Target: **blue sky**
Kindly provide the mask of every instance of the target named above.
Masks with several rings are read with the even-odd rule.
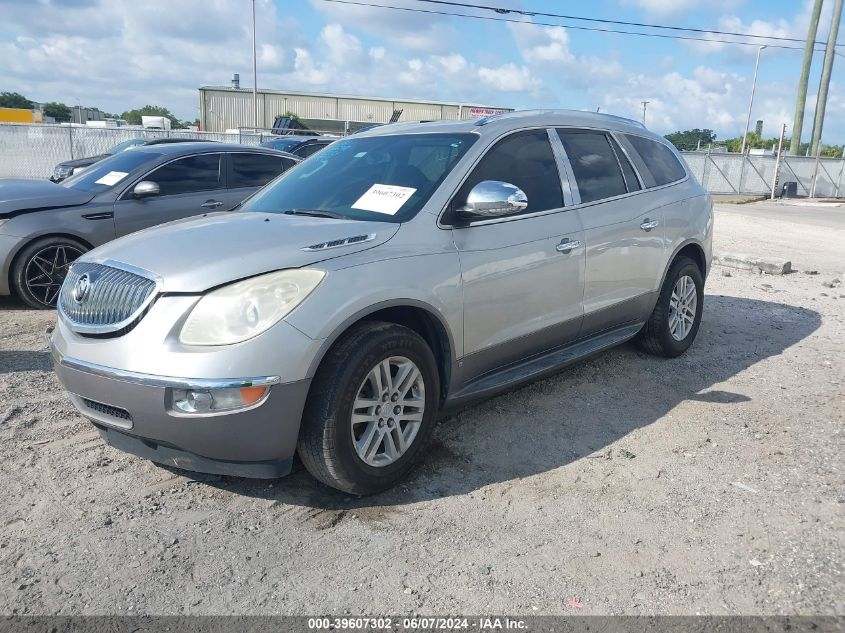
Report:
[[[346,5],[318,0],[258,0],[259,86],[278,89],[469,102],[520,108],[559,107],[596,110],[639,118],[642,100],[649,100],[647,125],[661,133],[693,127],[713,127],[721,139],[739,134],[745,121],[756,47],[659,39],[540,26],[532,22],[553,20],[437,6],[415,0],[363,0],[367,2],[515,19],[517,24]],[[250,0],[151,0],[141,3],[124,0],[0,0],[0,89],[21,92],[38,101],[59,100],[119,111],[149,103],[166,105],[182,118],[196,117],[198,85],[227,83],[233,72],[241,72],[242,84],[251,84]],[[592,17],[805,38],[812,0],[595,0],[588,2],[556,0],[462,0],[467,3]],[[753,119],[763,118],[766,134],[775,136],[782,121],[791,125],[802,50],[764,49]],[[845,143],[845,57],[836,57],[823,139],[831,143]],[[809,86],[808,114],[803,137],[808,137],[823,55],[817,53]],[[833,0],[827,0],[817,40],[827,39]]]

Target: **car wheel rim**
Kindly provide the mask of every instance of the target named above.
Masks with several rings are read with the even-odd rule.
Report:
[[[352,409],[351,424],[353,441],[358,457],[369,466],[383,467],[393,463],[406,453],[415,440],[421,426],[425,409],[425,382],[416,364],[406,357],[394,356],[383,360],[370,370],[359,387]]]
[[[24,272],[24,283],[30,295],[37,301],[45,306],[51,307],[55,306],[59,291],[71,264],[82,255],[83,251],[75,247],[67,245],[51,245],[40,250],[27,262]]]
[[[694,280],[689,276],[684,276],[678,279],[673,289],[670,301],[669,320],[669,329],[672,336],[677,342],[685,339],[691,330],[696,316],[697,304],[697,290]]]

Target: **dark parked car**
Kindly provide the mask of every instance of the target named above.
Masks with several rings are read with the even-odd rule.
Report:
[[[65,179],[104,159],[124,151],[140,146],[187,142],[203,142],[203,140],[179,138],[169,138],[149,139],[137,138],[122,142],[108,150],[103,154],[73,160],[65,161],[56,165],[49,179],[54,182],[60,182]]]
[[[304,159],[318,152],[328,145],[337,140],[335,137],[313,136],[284,136],[284,137],[272,139],[261,143],[262,146],[290,153]]]
[[[61,284],[72,261],[88,250],[118,237],[162,223],[208,212],[231,210],[259,188],[299,161],[297,157],[270,149],[218,143],[179,143],[148,146],[117,154],[101,161],[60,184],[40,180],[0,179],[0,295],[16,294],[29,305],[36,308],[54,307]]]

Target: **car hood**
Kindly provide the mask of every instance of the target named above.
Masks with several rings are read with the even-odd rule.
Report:
[[[58,164],[58,166],[71,167],[75,168],[78,167],[87,167],[110,156],[109,153],[95,156],[65,161]]]
[[[87,203],[94,197],[94,193],[77,191],[45,180],[7,179],[0,179],[0,217],[6,217],[26,212],[81,205]]]
[[[135,233],[106,244],[84,255],[79,261],[105,262],[110,260],[141,268],[162,278],[161,291],[166,292],[200,292],[237,280],[280,269],[302,267],[321,261],[372,248],[388,241],[398,230],[400,224],[250,212],[224,212],[173,222]],[[366,235],[357,243],[310,249],[316,246]]]

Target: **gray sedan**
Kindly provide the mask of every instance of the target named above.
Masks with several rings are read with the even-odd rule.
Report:
[[[71,262],[90,249],[121,236],[159,224],[209,212],[231,210],[259,188],[299,161],[298,157],[265,148],[203,143],[182,143],[142,147],[110,157],[59,184],[38,180],[0,180],[0,295],[15,294],[32,308],[47,308],[55,306],[59,289]]]

